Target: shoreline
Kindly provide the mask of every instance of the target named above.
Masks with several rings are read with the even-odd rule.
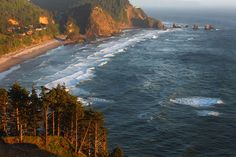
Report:
[[[55,39],[51,39],[53,40],[49,40],[36,45],[33,45],[25,48],[25,49],[13,52],[1,57],[0,58],[0,73],[4,72],[11,69],[13,67],[29,59],[31,59],[41,55],[47,52],[47,51],[58,47],[64,45],[64,43]]]

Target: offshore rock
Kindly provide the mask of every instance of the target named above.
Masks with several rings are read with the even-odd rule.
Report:
[[[214,26],[209,24],[208,24],[206,25],[205,26],[205,30],[213,30],[214,28]]]

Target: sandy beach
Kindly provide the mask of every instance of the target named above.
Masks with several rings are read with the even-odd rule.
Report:
[[[63,43],[57,40],[53,39],[53,40],[48,41],[35,45],[29,47],[22,50],[17,51],[13,53],[8,54],[4,56],[0,57],[0,73],[5,71],[11,68],[12,67],[17,65],[27,60],[38,56],[46,52],[51,49],[55,48],[61,45],[63,45]]]

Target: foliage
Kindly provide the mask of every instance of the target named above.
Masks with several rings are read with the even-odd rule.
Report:
[[[44,8],[54,12],[56,19],[60,24],[60,26],[64,26],[68,19],[71,17],[75,20],[75,22],[80,28],[80,33],[84,35],[89,21],[89,17],[93,8],[97,6],[101,7],[103,9],[113,17],[113,19],[119,22],[128,22],[126,10],[126,6],[130,4],[128,0],[33,0],[34,3]],[[61,27],[61,30],[64,31],[63,27]]]
[[[10,140],[9,136],[14,138],[10,141],[23,143],[25,142],[39,145],[41,147],[53,153],[62,155],[64,157],[71,157],[78,153],[96,157],[100,156],[103,157],[107,156],[106,129],[103,127],[104,123],[104,118],[101,113],[90,109],[85,109],[75,96],[71,95],[68,91],[65,86],[58,85],[56,88],[49,89],[42,87],[41,93],[39,96],[33,86],[30,93],[26,88],[21,87],[18,83],[14,83],[8,91],[4,89],[0,89],[0,110],[5,111],[0,116],[0,121],[4,124],[0,126],[0,134],[6,136],[6,139]]]
[[[53,23],[52,16],[49,12],[44,10],[28,1],[29,0],[2,0],[0,4],[0,56],[5,54],[9,52],[15,51],[19,49],[30,45],[38,41],[44,36],[53,37],[51,36],[55,35],[58,31],[57,25]],[[44,27],[40,24],[39,19],[39,17],[44,16],[49,18],[49,23],[46,30],[41,30],[43,31],[37,32],[36,33],[35,28],[37,28]],[[25,34],[29,31],[33,31],[33,35],[27,35]],[[16,22],[15,25],[9,22],[9,20],[12,20]]]
[[[116,147],[113,151],[109,156],[110,157],[124,157],[124,153],[122,149],[120,147]]]
[[[33,0],[33,2],[43,7],[44,8],[51,10],[61,11],[69,9],[76,7],[82,6],[86,4],[90,4],[93,6],[100,6],[104,9],[108,11],[113,17],[113,18],[121,20],[125,7],[125,6],[129,4],[129,1],[127,0]]]

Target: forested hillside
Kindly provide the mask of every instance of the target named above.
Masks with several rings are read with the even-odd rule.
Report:
[[[114,18],[120,20],[125,13],[124,10],[126,5],[130,4],[128,0],[31,0],[36,4],[37,4],[42,7],[49,10],[58,11],[64,11],[68,9],[76,8],[88,4],[92,6],[99,6],[104,9]]]
[[[20,49],[52,38],[57,34],[61,34],[66,38],[63,38],[72,40],[71,42],[90,40],[99,37],[108,37],[120,33],[122,29],[133,28],[146,28],[165,29],[164,25],[159,21],[148,16],[142,9],[133,7],[128,0],[2,0],[0,4],[0,48],[0,56],[9,52],[13,52]]]
[[[39,148],[62,157],[83,157],[87,156],[94,157],[108,157],[107,138],[107,131],[104,127],[104,118],[102,113],[95,111],[90,108],[84,108],[78,100],[76,96],[71,95],[65,86],[58,85],[56,88],[49,89],[42,87],[39,96],[34,87],[30,92],[16,83],[14,83],[9,90],[3,89],[0,88],[0,146],[6,147],[6,149],[0,148],[0,156],[10,145],[4,145],[4,142],[9,144],[26,143],[35,144],[38,148],[34,151],[38,151]],[[34,153],[32,147],[25,145],[28,153]],[[115,153],[121,153],[120,149],[115,149],[111,156],[112,157],[116,157]],[[124,156],[117,156],[122,157]]]
[[[0,56],[10,51],[13,51],[25,46],[32,45],[30,44],[39,42],[42,38],[44,36],[48,38],[58,31],[49,12],[44,10],[28,1],[29,0],[1,0],[0,7]]]
[[[162,29],[164,28],[163,24],[159,21],[149,17],[145,13],[142,9],[133,7],[128,0],[33,0],[34,3],[45,9],[52,11],[55,16],[56,21],[60,24],[60,29],[63,33],[66,29],[64,24],[68,22],[68,18],[74,22],[72,24],[78,26],[81,34],[85,34],[88,37],[107,36],[111,36],[120,32],[121,29],[128,28],[136,27],[149,28],[155,28]]]

